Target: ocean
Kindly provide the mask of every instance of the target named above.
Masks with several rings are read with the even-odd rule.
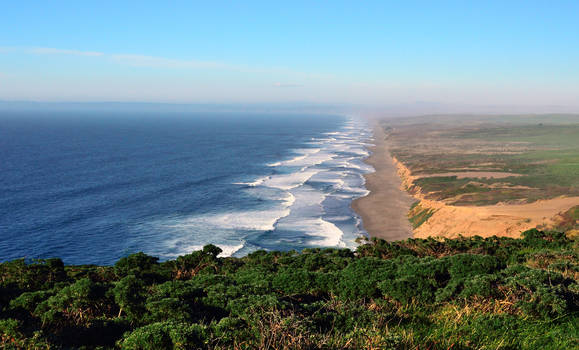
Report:
[[[165,260],[189,253],[209,243],[220,246],[223,256],[242,256],[259,249],[274,250],[299,250],[311,247],[356,247],[356,238],[366,235],[358,216],[350,208],[351,200],[367,194],[362,175],[373,169],[362,161],[369,155],[364,145],[371,141],[371,129],[364,120],[352,117],[326,115],[228,114],[207,113],[203,114],[71,113],[46,113],[30,114],[1,114],[0,122],[0,260],[59,257],[69,264],[112,264],[121,257],[141,251]]]

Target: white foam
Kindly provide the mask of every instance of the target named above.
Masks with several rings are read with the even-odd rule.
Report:
[[[345,186],[341,189],[348,192],[357,194],[356,197],[363,197],[369,194],[371,192],[364,188],[356,188]]]
[[[282,208],[278,208],[266,210],[256,210],[240,211],[210,214],[200,215],[195,215],[184,219],[169,221],[158,223],[158,225],[166,229],[183,232],[195,232],[201,230],[221,229],[232,230],[251,230],[264,231],[273,230],[276,222],[281,218],[289,215],[289,209],[285,206]]]
[[[285,198],[283,198],[283,201],[286,206],[286,207],[290,207],[295,203],[296,199],[294,195],[292,193],[288,192]]]
[[[369,154],[369,153],[366,149],[362,148],[354,147],[349,147],[347,148],[346,148],[345,152],[352,153],[361,156],[368,156]]]
[[[372,170],[361,159],[369,154],[364,147],[369,140],[368,125],[348,120],[339,130],[326,133],[308,142],[314,147],[294,149],[288,159],[270,163],[269,167],[284,167],[272,170],[275,174],[260,177],[250,181],[236,183],[245,186],[238,189],[259,198],[258,204],[267,208],[244,210],[236,208],[224,212],[167,218],[153,222],[154,230],[139,230],[138,240],[155,251],[149,253],[170,259],[200,249],[206,244],[212,243],[224,250],[219,256],[230,256],[244,248],[247,234],[271,231],[271,236],[280,242],[286,242],[290,245],[297,240],[307,245],[329,247],[355,247],[354,239],[363,231],[362,225],[350,225],[349,209],[343,210],[340,204],[368,193],[364,186],[363,173]],[[150,235],[140,234],[144,231],[155,232]]]
[[[289,165],[293,165],[293,164],[302,160],[308,157],[308,154],[302,154],[304,155],[297,156],[289,160],[281,162],[279,162],[279,165],[287,166]]]
[[[265,177],[261,177],[254,181],[250,182],[238,182],[232,183],[238,185],[243,185],[253,187],[261,185],[264,182],[268,179],[269,179],[269,176],[263,176]]]
[[[318,146],[323,144],[326,142],[319,140],[315,140],[317,141],[310,141],[305,144],[312,145]]]
[[[329,184],[333,184],[333,188],[341,188],[344,184],[343,178],[347,172],[333,170],[335,171],[327,171],[321,172],[312,177],[311,181],[320,182]]]
[[[183,244],[179,241],[176,240],[168,242],[167,248],[172,248],[173,253],[169,253],[161,254],[164,258],[174,258],[185,255],[190,254],[195,251],[203,250],[204,245],[196,245],[198,244],[190,245]],[[229,257],[231,256],[244,247],[244,243],[237,245],[213,244],[217,246],[223,250],[217,257]]]
[[[294,201],[291,214],[295,217],[296,216],[300,217],[309,216],[319,216],[323,214],[321,203],[322,203],[328,195],[328,194],[321,191],[317,190],[310,186],[305,186],[296,189],[293,191]]]
[[[307,181],[314,175],[321,171],[313,169],[294,173],[286,174],[273,175],[261,183],[261,185],[269,187],[276,188],[283,190],[289,190],[297,187],[303,185]]]
[[[305,235],[313,237],[307,242],[315,246],[332,247],[344,247],[346,246],[342,239],[343,233],[337,226],[330,222],[324,220],[320,217],[316,218],[304,218],[298,221],[297,220],[293,222],[284,224],[284,229],[288,229],[296,231],[302,231]]]
[[[293,166],[298,166],[304,168],[306,168],[321,164],[336,157],[336,155],[332,153],[328,152],[318,152],[320,153],[313,154],[292,162],[284,164],[282,165]]]
[[[311,162],[302,162],[304,159],[309,158],[322,150],[319,148],[303,148],[301,149],[296,149],[292,151],[297,154],[296,156],[287,160],[272,163],[266,165],[272,167],[283,166],[300,166],[304,164],[308,164]]]
[[[218,245],[222,250],[222,252],[217,256],[222,257],[229,257],[244,247],[244,246],[243,242],[242,244],[232,246],[226,245]]]
[[[337,221],[346,221],[352,219],[352,217],[348,216],[333,216],[331,217],[327,217],[326,220]]]

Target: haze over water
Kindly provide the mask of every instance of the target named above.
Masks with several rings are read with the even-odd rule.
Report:
[[[36,258],[60,257],[67,263],[109,264],[130,253],[141,251],[166,259],[188,253],[211,242],[223,248],[223,255],[244,255],[256,249],[285,250],[313,247],[353,247],[355,238],[363,234],[359,220],[350,207],[351,199],[365,194],[362,175],[372,169],[362,161],[368,154],[363,144],[370,139],[371,131],[361,119],[333,116],[289,115],[189,114],[147,115],[103,113],[78,116],[69,113],[44,115],[7,115],[0,120],[1,171],[0,176],[0,256],[3,261],[21,257]]]

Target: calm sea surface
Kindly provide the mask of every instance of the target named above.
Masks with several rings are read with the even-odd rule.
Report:
[[[355,238],[364,234],[359,220],[350,207],[352,199],[366,194],[362,174],[373,170],[362,161],[368,154],[364,146],[371,136],[370,127],[360,119],[339,116],[206,114],[191,115],[83,114],[46,114],[29,115],[0,113],[0,259],[60,257],[69,264],[111,264],[121,257],[139,250],[166,260],[187,253],[209,243],[221,246],[224,256],[241,256],[257,249],[286,250],[310,247],[353,247]]]

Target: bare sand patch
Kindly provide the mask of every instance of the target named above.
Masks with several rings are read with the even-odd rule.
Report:
[[[429,219],[414,231],[414,238],[439,237],[455,238],[460,235],[467,236],[477,235],[487,237],[495,235],[500,236],[519,237],[521,232],[539,226],[549,227],[556,224],[558,214],[564,212],[570,208],[579,204],[579,197],[560,197],[526,204],[500,204],[489,206],[480,206],[462,207],[446,205],[440,202],[424,200],[420,203],[422,207],[435,209],[436,211]]]
[[[435,201],[426,199],[420,187],[413,183],[419,177],[413,174],[405,165],[394,158],[398,174],[402,180],[401,189],[411,192],[416,199],[420,201],[420,206],[425,209],[431,209],[435,212],[429,219],[414,230],[414,238],[440,237],[455,238],[459,236],[473,236],[478,235],[483,237],[498,236],[519,237],[521,232],[536,227],[551,227],[557,224],[560,213],[564,212],[574,206],[579,205],[579,197],[562,197],[546,200],[542,200],[531,203],[509,204],[500,203],[495,205],[481,206],[454,206],[446,204],[442,201]]]

